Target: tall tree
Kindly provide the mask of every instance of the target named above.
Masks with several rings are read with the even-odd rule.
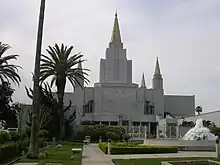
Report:
[[[73,48],[73,46],[69,47],[69,48],[63,44],[59,47],[56,43],[54,47],[48,46],[50,47],[46,50],[49,55],[49,57],[45,55],[42,55],[41,64],[41,75],[40,80],[41,82],[45,81],[48,77],[52,77],[51,83],[51,87],[55,85],[57,89],[57,94],[59,106],[60,122],[60,139],[62,139],[64,135],[64,105],[63,101],[66,83],[68,79],[72,86],[73,88],[77,84],[82,87],[82,85],[79,80],[83,80],[87,83],[90,81],[85,77],[89,74],[85,71],[90,71],[87,69],[79,68],[76,66],[80,63],[84,62],[86,60],[82,60],[80,59],[84,56],[80,53],[73,55],[71,55]]]
[[[42,83],[40,87],[40,110],[39,115],[37,120],[39,123],[39,130],[44,129],[46,129],[48,132],[50,137],[59,137],[59,124],[58,122],[60,117],[59,114],[58,103],[57,99],[51,89],[48,83]],[[76,117],[76,113],[75,108],[74,110],[69,116],[64,118],[65,124],[65,125],[69,127],[70,124],[74,121]],[[30,99],[33,99],[33,90],[30,88],[25,87],[27,95]],[[29,109],[28,111],[29,115],[29,119],[30,120],[26,121],[26,125],[30,128],[31,126],[32,118],[32,114],[33,114]],[[70,110],[73,102],[69,101],[69,105],[68,106],[64,108],[64,113]]]
[[[201,106],[197,106],[195,110],[198,114],[199,116],[201,114],[203,110]]]
[[[29,147],[28,156],[30,158],[37,158],[39,153],[38,142],[38,133],[39,135],[38,128],[38,124],[37,120],[39,113],[40,104],[39,91],[39,86],[40,68],[41,50],[42,45],[43,27],[44,20],[45,4],[45,0],[41,0],[40,10],[39,17],[38,31],[37,38],[36,52],[35,61],[35,67],[33,79],[34,80],[34,84],[33,91],[34,89],[33,102],[33,113],[32,118],[31,135]]]
[[[57,103],[57,101],[52,92],[48,84],[46,82],[39,87],[40,91],[39,90],[40,100],[40,109],[37,120],[38,124],[38,130],[40,130],[44,128],[50,121],[52,117],[51,115],[54,108],[55,110]],[[30,88],[25,87],[26,91],[27,94],[29,98],[33,100],[33,90]],[[27,125],[30,126],[32,125],[32,118],[33,112],[29,110],[28,109],[29,117],[29,121],[26,122]]]
[[[2,82],[4,83],[0,84],[0,92],[2,95],[2,97],[0,99],[0,120],[1,122],[4,121],[7,127],[8,126],[15,127],[17,122],[16,113],[14,106],[14,104],[12,104],[12,96],[14,92],[14,89],[11,88],[10,83],[6,82]]]
[[[58,110],[57,106],[58,104],[57,100],[48,83],[42,83],[40,87],[40,110],[37,121],[39,124],[39,130],[49,126],[50,127],[56,127],[57,130],[56,123],[52,123],[53,120],[54,122],[54,117],[56,113]],[[26,91],[28,97],[33,100],[33,90],[30,88],[25,87]],[[26,125],[30,127],[31,127],[32,123],[32,117],[33,113],[29,110],[29,121],[26,121]],[[51,131],[49,130],[48,130],[49,132]]]
[[[10,49],[10,46],[1,42],[0,43],[0,82],[2,83],[6,81],[8,82],[12,81],[14,83],[19,84],[21,80],[21,79],[18,73],[17,73],[19,68],[21,68],[20,66],[8,63],[12,60],[17,60],[18,55],[4,55],[5,52],[9,49]]]

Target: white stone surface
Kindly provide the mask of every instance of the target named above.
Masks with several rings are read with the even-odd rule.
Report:
[[[192,128],[184,135],[182,139],[185,140],[216,140],[217,138],[218,137],[213,134],[209,132],[211,131],[207,128],[203,126],[203,119],[199,118],[201,119],[197,119],[196,122],[196,123],[195,127]]]

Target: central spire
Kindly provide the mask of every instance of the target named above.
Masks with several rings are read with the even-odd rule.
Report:
[[[159,64],[158,56],[156,60],[156,65],[154,75],[161,75]]]
[[[117,41],[121,43],[121,38],[119,25],[118,21],[117,12],[115,14],[114,24],[112,33],[111,42]]]
[[[145,79],[144,74],[143,72],[141,84],[141,88],[146,88]]]

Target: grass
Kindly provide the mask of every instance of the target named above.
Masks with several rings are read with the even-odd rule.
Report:
[[[60,148],[52,147],[44,149],[43,152],[49,153],[48,154],[48,158],[45,158],[45,157],[34,160],[35,159],[29,159],[25,158],[20,161],[21,162],[38,162],[39,164],[40,165],[44,165],[46,163],[62,163],[64,165],[81,165],[82,152],[74,154],[74,158],[72,161],[71,156],[73,155],[71,151],[72,148],[82,148],[82,144],[67,144]]]
[[[207,157],[205,158],[155,158],[139,159],[135,159],[121,160],[123,159],[119,160],[114,160],[112,161],[116,164],[114,165],[160,165],[161,161],[169,161],[184,160],[206,160],[208,159],[215,160],[217,159],[211,158],[207,158]],[[220,161],[220,159],[217,160],[219,161]]]

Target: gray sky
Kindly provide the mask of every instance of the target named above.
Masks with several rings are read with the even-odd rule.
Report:
[[[164,80],[165,94],[191,94],[196,95],[196,105],[202,105],[205,112],[220,109],[220,38],[220,0],[109,0],[47,0],[46,8],[44,37],[43,40],[43,53],[48,45],[54,45],[54,43],[62,43],[75,46],[75,52],[82,52],[88,61],[83,66],[91,70],[89,79],[91,80],[90,86],[99,79],[99,60],[104,57],[105,48],[107,47],[110,40],[113,23],[114,15],[117,8],[122,38],[124,45],[127,49],[127,57],[133,60],[133,82],[140,83],[143,71],[145,75],[147,87],[151,87],[151,81],[155,64],[156,56],[159,57],[160,65]],[[0,32],[0,40],[12,46],[12,49],[7,53],[16,53],[21,56],[17,62],[24,69],[20,72],[22,79],[22,83],[20,87],[16,87],[16,91],[14,95],[14,100],[22,102],[30,102],[25,93],[24,86],[32,86],[31,72],[33,72],[39,7],[40,0],[0,0],[0,13],[1,17]],[[73,91],[68,84],[66,91]]]

